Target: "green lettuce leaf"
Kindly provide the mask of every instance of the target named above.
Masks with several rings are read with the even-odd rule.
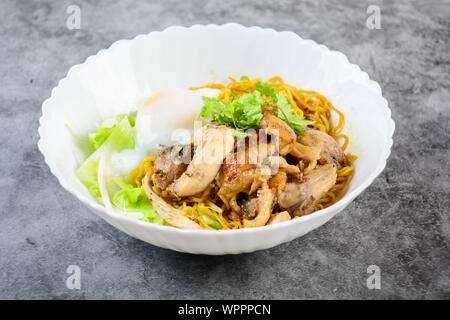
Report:
[[[121,144],[128,145],[132,145],[134,148],[134,130],[132,134],[128,127],[134,127],[135,123],[135,117],[128,115],[118,115],[120,116],[111,117],[106,119],[98,126],[96,131],[88,134],[88,137],[92,150],[95,151],[114,133],[117,127],[120,127],[115,135],[119,136],[123,130],[128,135],[123,139],[124,141],[128,140],[128,143],[124,143],[123,141],[118,141],[119,143],[115,146],[119,147]],[[127,119],[128,125],[123,122],[124,119]],[[133,138],[130,137],[133,136]]]
[[[91,195],[97,199],[101,198],[101,195],[98,182],[98,161],[89,161],[85,163],[79,168],[74,172],[78,178],[86,187]]]
[[[119,151],[126,149],[134,149],[135,145],[135,130],[131,125],[127,117],[126,117],[116,125],[112,131],[110,137],[112,150]]]
[[[75,142],[75,144],[81,152],[84,157],[88,157],[93,152],[91,144],[89,138],[85,136],[80,136],[73,131],[71,127],[67,124],[66,123],[66,128],[72,136]]]
[[[140,220],[159,224],[163,224],[164,220],[160,217],[147,197],[143,188],[144,187],[135,187],[132,185],[127,183],[121,178],[116,177],[112,180],[122,189],[116,192],[112,198],[112,203],[118,208],[126,212],[140,212],[144,214],[144,217]]]

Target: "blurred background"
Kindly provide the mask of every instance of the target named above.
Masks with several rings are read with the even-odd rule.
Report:
[[[2,0],[0,4],[0,132],[0,299],[90,299],[94,298],[183,299],[372,299],[450,298],[449,208],[450,204],[450,1],[234,1],[34,1]],[[101,220],[61,187],[50,172],[37,148],[39,119],[43,102],[72,65],[84,62],[86,58],[120,39],[128,39],[173,25],[220,24],[228,22],[287,30],[342,52],[380,84],[391,108],[396,126],[393,149],[386,168],[373,184],[344,211],[325,225],[300,238],[272,249],[243,255],[214,257],[183,254],[155,247],[127,236]],[[68,265],[80,266],[82,288],[70,290],[66,285]],[[367,288],[368,269],[373,264],[381,270],[381,289]],[[80,28],[68,29],[68,20],[72,12],[67,8],[74,5],[80,8]],[[369,5],[380,8],[379,25],[373,25]]]

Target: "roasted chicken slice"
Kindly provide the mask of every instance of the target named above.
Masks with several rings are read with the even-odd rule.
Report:
[[[256,201],[253,205],[255,208],[256,214],[252,219],[244,218],[243,221],[244,227],[255,227],[264,226],[267,222],[271,216],[271,214],[274,204],[274,191],[269,188],[267,184],[264,184],[262,188],[258,190],[257,195]]]
[[[313,161],[319,160],[321,156],[321,149],[319,146],[309,147],[311,146],[306,146],[298,142],[296,142],[293,148],[290,153],[293,156],[299,159]]]
[[[150,185],[150,173],[148,172],[142,181],[142,185],[147,196],[160,216],[168,223],[173,226],[180,228],[187,229],[202,229],[202,227],[196,222],[192,220],[185,216],[183,211],[175,208],[166,202],[153,191]]]
[[[314,206],[321,197],[335,185],[337,176],[336,171],[336,167],[333,163],[319,166],[304,176],[302,180],[285,183],[287,184],[284,190],[278,197],[278,204],[280,208],[285,209],[298,215],[302,215],[310,213],[314,210]]]
[[[221,198],[226,200],[232,209],[237,213],[241,213],[241,209],[237,201],[237,196],[242,192],[249,194],[253,193],[270,178],[271,174],[270,168],[266,166],[261,166],[251,165],[255,167],[247,167],[247,165],[238,165],[231,169],[225,169],[226,171],[224,175],[224,181],[218,193]],[[237,172],[232,174],[230,171]]]
[[[178,179],[187,168],[191,160],[192,150],[191,144],[177,144],[179,145],[165,146],[158,150],[155,162],[155,171],[154,182],[157,188],[164,192],[169,185],[176,179]]]
[[[281,192],[285,189],[287,181],[287,175],[286,173],[282,171],[278,171],[275,175],[272,176],[268,182],[268,184],[269,188],[274,189],[277,196],[281,194]]]
[[[289,153],[293,148],[295,144],[296,140],[296,135],[294,131],[282,120],[269,112],[265,112],[265,113],[261,121],[260,120],[259,128],[264,130],[269,135],[278,137],[279,149],[279,154],[283,156]]]
[[[194,195],[204,190],[215,178],[222,164],[224,159],[234,148],[234,138],[233,136],[234,130],[223,126],[208,126],[203,128],[194,136],[195,145],[195,149],[193,158],[186,170],[181,176],[168,186],[166,190],[175,197],[178,198]]]
[[[250,220],[257,216],[258,201],[258,197],[256,193],[249,196],[248,199],[242,201],[241,206],[241,215],[243,219],[248,219]]]
[[[271,216],[267,224],[269,225],[274,224],[281,222],[290,220],[291,218],[291,217],[288,211],[283,211],[271,215]]]
[[[326,133],[308,127],[304,127],[303,131],[298,136],[298,141],[302,144],[311,147],[320,147],[320,157],[319,161],[321,164],[332,163],[336,164],[339,169],[347,164],[347,160],[345,155],[343,151],[335,139]]]
[[[226,157],[218,178],[218,182],[220,186],[218,194],[221,198],[226,200],[235,212],[241,213],[241,209],[237,203],[237,195],[241,192],[252,193],[265,182],[270,178],[271,174],[270,168],[262,164],[265,160],[275,152],[274,148],[270,143],[264,142],[258,142],[254,141],[254,143],[250,143],[240,148],[235,152]]]
[[[273,156],[266,158],[263,163],[265,165],[269,166],[274,174],[280,170],[285,172],[288,174],[298,174],[300,173],[300,169],[296,166],[294,165],[290,165],[286,160],[286,159],[280,156]]]
[[[228,202],[231,208],[237,213],[241,213],[241,209],[237,201],[237,197],[239,193],[244,192],[248,194],[252,194],[260,187],[264,184],[274,175],[281,171],[288,174],[300,174],[299,168],[288,164],[284,158],[279,156],[269,156],[276,151],[270,145],[263,142],[253,145],[248,146],[244,149],[239,150],[226,158],[218,179],[221,187],[218,194],[221,198],[225,198]],[[261,157],[258,153],[262,150],[270,150],[265,154],[269,154],[267,158]],[[277,183],[278,187],[284,186],[282,182],[272,181],[273,186]],[[259,159],[258,162],[251,161],[252,157],[255,159]]]

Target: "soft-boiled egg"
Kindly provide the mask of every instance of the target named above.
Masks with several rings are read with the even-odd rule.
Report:
[[[137,112],[135,128],[136,138],[135,149],[124,150],[111,156],[111,164],[121,175],[125,175],[131,170],[139,166],[142,159],[149,155],[155,155],[159,144],[164,144],[168,145],[188,142],[193,131],[194,127],[194,123],[204,104],[201,96],[217,97],[220,92],[219,90],[206,88],[197,90],[175,89],[169,89],[156,93],[145,101]]]
[[[180,89],[169,89],[157,93],[145,101],[138,111],[136,119],[136,141],[138,145],[154,150],[158,144],[172,144],[177,142],[174,138],[174,132],[181,129],[192,130],[195,121],[203,105],[202,96],[217,96],[220,91],[213,89],[190,90]]]

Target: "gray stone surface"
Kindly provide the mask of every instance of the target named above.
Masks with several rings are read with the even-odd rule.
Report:
[[[449,210],[450,202],[450,76],[450,3],[446,1],[303,1],[224,1],[149,1],[145,3],[118,1],[77,1],[82,11],[81,31],[70,31],[65,27],[66,9],[71,1],[25,1],[1,0],[0,5],[0,132],[0,298],[53,298],[76,299],[107,298],[307,298],[345,299],[408,298],[450,298]],[[341,214],[325,225],[301,238],[269,250],[242,255],[213,257],[182,254],[154,247],[123,234],[100,219],[64,190],[50,173],[37,148],[37,132],[42,103],[70,67],[115,41],[177,24],[182,25],[224,23],[230,21],[292,31],[344,53],[382,86],[384,95],[388,99],[397,126],[392,153],[386,168],[376,181]],[[82,273],[82,290],[66,289],[66,269],[70,264],[80,265]],[[378,4],[381,9],[382,30],[369,30],[365,25],[368,4]],[[381,290],[367,290],[367,267],[373,263],[381,268]]]

